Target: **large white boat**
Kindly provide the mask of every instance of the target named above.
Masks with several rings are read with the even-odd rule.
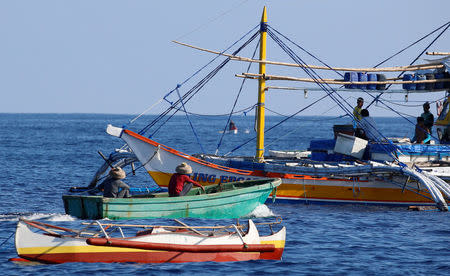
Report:
[[[259,59],[238,56],[238,50],[230,54],[205,49],[185,44],[184,45],[224,57],[225,61],[217,68],[222,67],[229,61],[259,63],[259,73],[244,73],[236,76],[258,81],[258,101],[256,105],[256,155],[249,157],[238,157],[201,154],[187,154],[163,144],[144,136],[145,131],[155,126],[153,122],[138,133],[128,129],[108,126],[107,133],[125,140],[130,154],[134,154],[156,183],[162,187],[167,187],[174,168],[183,161],[193,167],[192,178],[204,185],[241,180],[274,177],[282,179],[282,184],[278,187],[276,195],[277,200],[307,203],[347,203],[393,205],[437,205],[440,210],[447,210],[447,201],[450,197],[450,187],[444,180],[450,179],[450,168],[448,164],[450,152],[450,146],[443,144],[416,144],[386,137],[379,133],[379,139],[368,141],[354,136],[352,125],[335,130],[336,138],[331,140],[311,141],[309,152],[302,156],[289,156],[289,151],[265,157],[264,135],[265,131],[265,94],[268,89],[279,89],[284,87],[265,85],[269,81],[298,81],[317,84],[319,90],[323,91],[340,105],[345,112],[356,121],[350,105],[339,100],[338,93],[358,89],[369,94],[381,94],[395,92],[403,93],[449,91],[449,53],[439,53],[445,57],[427,63],[394,67],[345,68],[322,65],[308,65],[297,55],[289,51],[288,47],[280,42],[282,37],[267,22],[267,15],[265,7],[259,29],[250,39],[254,39],[259,33]],[[266,56],[267,34],[286,49],[295,63],[289,63],[270,61]],[[170,109],[158,116],[155,122],[183,110],[185,105],[203,85],[194,87],[172,104]],[[267,63],[276,66],[286,66],[306,72],[308,78],[303,78],[267,74],[266,69]],[[447,100],[436,122],[440,141],[445,142],[450,119]],[[317,70],[329,70],[346,73],[341,75],[345,79],[326,79],[319,76]],[[402,85],[402,89],[389,89],[391,85]],[[383,74],[395,73],[399,76],[388,77]],[[450,22],[438,29],[445,31]],[[213,74],[206,77],[201,82],[208,81]]]

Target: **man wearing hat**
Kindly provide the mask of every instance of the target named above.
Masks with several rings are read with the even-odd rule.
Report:
[[[130,187],[120,180],[126,178],[126,174],[124,170],[119,167],[115,167],[110,170],[109,175],[110,177],[101,183],[97,188],[99,191],[103,190],[103,196],[113,198],[126,198],[130,197],[129,191]]]
[[[425,102],[423,105],[423,109],[424,111],[421,115],[424,119],[424,123],[426,128],[427,128],[429,134],[432,135],[432,127],[434,123],[434,118],[433,114],[428,110],[430,110],[430,106],[429,102]]]
[[[168,189],[170,198],[171,197],[184,196],[189,192],[193,185],[202,188],[203,191],[205,191],[204,187],[200,184],[190,178],[189,174],[193,173],[192,172],[192,168],[188,164],[183,162],[178,166],[176,168],[176,173],[172,175],[169,184]]]
[[[362,107],[364,103],[364,99],[361,97],[360,96],[357,100],[357,107],[356,105],[353,111],[354,118],[358,120],[356,121],[361,121],[362,118],[361,113]]]

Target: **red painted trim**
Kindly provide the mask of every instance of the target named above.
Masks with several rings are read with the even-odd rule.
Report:
[[[218,165],[207,161],[202,160],[174,149],[159,143],[148,138],[142,136],[136,133],[129,130],[124,129],[123,131],[127,134],[140,140],[150,144],[156,147],[158,147],[158,146],[162,149],[173,154],[189,160],[212,168],[224,171],[226,171],[239,174],[247,175],[251,175],[252,171],[246,170],[241,170],[227,167]]]
[[[353,180],[343,179],[332,179],[325,177],[316,177],[308,175],[290,174],[270,172],[267,172],[259,170],[252,171],[248,170],[243,170],[222,166],[206,161],[197,158],[174,149],[159,143],[155,141],[140,135],[130,130],[124,129],[123,132],[135,138],[160,148],[168,152],[196,163],[216,169],[233,173],[244,175],[264,177],[273,178],[296,179],[314,180],[331,181],[336,181],[353,182]],[[357,179],[356,181],[361,182],[368,182]]]
[[[262,252],[260,255],[260,259],[271,260],[280,260],[282,256],[284,249],[285,248],[276,248],[274,252]]]
[[[28,254],[20,255],[22,258],[33,261],[38,261],[44,263],[56,263],[79,262],[96,263],[100,262],[105,263],[121,262],[140,263],[172,263],[195,262],[205,262],[209,261],[220,262],[259,260],[261,254],[257,252],[226,252],[204,253],[195,253],[175,252],[161,251],[157,252],[151,251],[146,251],[144,252],[116,252],[82,253],[66,253],[44,254]]]
[[[334,201],[343,201],[343,202],[347,201],[351,203],[350,201],[358,202],[378,202],[382,203],[382,202],[403,203],[421,203],[426,204],[433,203],[435,202],[431,200],[427,201],[408,201],[388,200],[374,200],[364,199],[344,198],[336,198],[316,197],[312,198],[312,197],[305,198],[304,196],[295,196],[277,195],[276,197],[281,199],[285,198],[298,199],[309,201],[320,200],[325,200],[333,202]]]
[[[90,245],[99,246],[108,246],[126,248],[130,248],[152,250],[156,250],[173,251],[195,253],[203,253],[226,252],[271,252],[275,251],[275,246],[272,244],[260,244],[238,245],[235,244],[231,245],[185,245],[177,244],[155,243],[143,242],[124,240],[112,238],[108,239],[104,238],[89,238],[85,241]]]
[[[30,260],[19,257],[15,257],[7,259],[10,261],[17,262],[31,262]]]

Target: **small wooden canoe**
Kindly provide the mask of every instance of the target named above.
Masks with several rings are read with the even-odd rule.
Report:
[[[257,206],[264,203],[275,188],[281,184],[281,179],[261,179],[224,183],[207,186],[205,188],[206,194],[199,188],[193,188],[186,196],[178,197],[169,197],[167,192],[144,195],[128,198],[107,198],[100,196],[76,195],[64,195],[63,198],[65,210],[67,214],[83,219],[100,219],[104,218],[115,219],[122,219],[167,218],[178,218],[187,217],[221,219],[228,218],[238,218],[246,215],[253,211]]]
[[[231,225],[227,226],[200,227],[152,226],[146,226],[92,223],[91,225],[80,230],[74,230],[44,223],[37,221],[20,220],[17,225],[15,241],[17,253],[20,258],[12,258],[11,261],[33,261],[45,263],[87,262],[91,263],[100,262],[110,263],[115,262],[157,263],[169,262],[173,263],[214,261],[219,262],[267,259],[277,260],[281,259],[285,244],[286,230],[284,226],[277,232],[267,236],[259,236],[258,230],[253,222],[249,220],[246,233],[242,231],[242,226]],[[135,232],[135,236],[124,237],[123,233],[132,231],[136,227],[143,227],[148,230]],[[111,236],[119,233],[123,236],[117,237]],[[96,231],[92,231],[90,227],[96,227]],[[213,230],[204,231],[207,227]]]

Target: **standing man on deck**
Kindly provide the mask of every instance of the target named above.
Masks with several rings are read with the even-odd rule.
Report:
[[[364,103],[364,99],[361,97],[360,96],[357,100],[357,107],[356,105],[353,111],[354,118],[358,120],[356,121],[361,121],[362,118],[361,113],[362,108]]]
[[[357,106],[355,106],[353,111],[353,115],[355,119],[353,127],[354,127],[355,131],[355,136],[358,137],[362,138],[365,136],[364,131],[360,128],[359,123],[362,119],[361,112],[364,101],[362,97],[359,97],[357,100]]]
[[[424,118],[424,124],[427,129],[429,134],[432,135],[432,127],[434,123],[434,118],[433,114],[428,110],[430,110],[430,106],[429,102],[427,102],[423,104],[423,108],[424,112],[420,116]]]

